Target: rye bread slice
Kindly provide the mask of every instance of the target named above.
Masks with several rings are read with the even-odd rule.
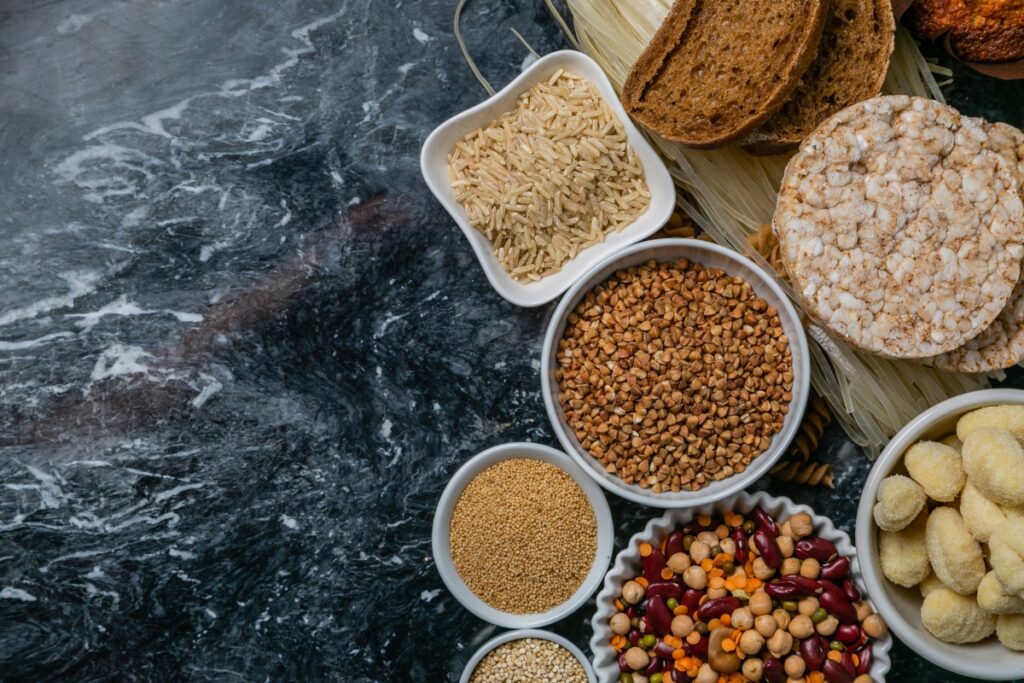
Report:
[[[777,154],[793,149],[823,121],[847,106],[875,96],[880,92],[894,47],[895,21],[890,0],[832,0],[815,60],[803,75],[797,88],[783,106],[762,126],[739,143],[747,151],[753,154]]]
[[[737,140],[761,125],[783,105],[814,58],[827,14],[828,0],[677,0],[652,40],[628,74],[621,97],[626,110],[645,127],[666,138],[694,148],[716,148]]]

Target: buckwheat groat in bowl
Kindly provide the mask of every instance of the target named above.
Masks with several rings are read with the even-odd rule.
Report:
[[[1024,245],[1024,212],[1014,174],[1006,160],[991,148],[991,134],[983,126],[946,105],[928,99],[886,95],[855,104],[826,121],[804,142],[787,167],[773,221],[783,260],[806,311],[853,346],[892,358],[926,358],[952,351],[984,332],[1004,309],[1019,278]]]
[[[806,405],[810,373],[806,339],[796,311],[771,277],[743,256],[717,245],[690,239],[665,239],[635,245],[595,267],[570,289],[554,313],[546,335],[542,359],[542,386],[547,412],[560,443],[591,477],[608,490],[636,502],[663,507],[698,505],[717,500],[742,489],[767,472],[792,440]]]

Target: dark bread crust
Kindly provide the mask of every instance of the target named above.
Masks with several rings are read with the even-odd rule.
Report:
[[[881,91],[894,45],[896,24],[890,0],[833,0],[820,42],[816,59],[804,75],[798,87],[784,106],[761,127],[739,142],[742,148],[752,154],[759,155],[777,154],[792,150],[822,122],[845,107],[875,96]]]
[[[694,148],[721,147],[740,138],[761,125],[785,103],[814,59],[827,14],[828,0],[774,0],[762,3],[749,0],[678,0],[626,79],[621,97],[624,107],[639,123],[664,138]]]

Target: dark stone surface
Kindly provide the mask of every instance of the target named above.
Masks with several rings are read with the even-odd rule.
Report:
[[[430,559],[429,533],[433,508],[450,474],[471,455],[493,444],[517,440],[554,443],[539,398],[540,339],[551,309],[519,310],[492,292],[463,238],[418,177],[418,147],[435,124],[483,98],[451,35],[452,2],[143,0],[10,1],[0,5],[0,178],[0,680],[49,680],[454,680],[473,649],[496,631],[467,614],[444,590]],[[474,2],[466,16],[467,38],[485,73],[500,85],[516,74],[527,53],[508,30],[515,26],[541,53],[565,45],[540,2]],[[809,503],[849,531],[868,461],[833,427],[823,453],[839,469],[835,493],[770,483],[769,490]],[[968,112],[1024,124],[1023,88],[958,71],[949,98]],[[898,646],[892,679],[954,680]],[[620,543],[657,512],[612,499]],[[589,636],[589,606],[554,627],[583,645]]]

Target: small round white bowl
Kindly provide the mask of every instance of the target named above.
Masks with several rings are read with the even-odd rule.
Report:
[[[1024,678],[1024,653],[1017,653],[1004,648],[994,637],[979,643],[961,645],[946,643],[935,638],[922,626],[920,614],[922,599],[917,589],[907,589],[889,582],[882,573],[879,562],[876,527],[873,520],[873,509],[880,482],[889,475],[906,471],[902,464],[903,453],[914,443],[922,439],[938,439],[954,432],[958,418],[974,409],[997,404],[1024,404],[1024,391],[1012,389],[991,389],[972,392],[948,399],[924,411],[897,433],[880,455],[869,474],[860,499],[856,524],[856,538],[866,585],[881,614],[895,635],[917,653],[938,666],[961,675],[989,680],[1007,680]]]
[[[762,492],[751,494],[742,492],[728,498],[696,508],[666,511],[662,516],[650,520],[643,530],[633,535],[628,544],[616,557],[614,565],[605,578],[604,584],[596,600],[597,610],[592,620],[593,635],[590,644],[594,657],[594,670],[600,681],[614,681],[619,673],[616,652],[609,644],[612,634],[608,621],[617,612],[614,603],[626,581],[642,573],[642,561],[637,547],[641,541],[655,542],[701,514],[710,515],[732,511],[746,514],[759,505],[775,519],[787,518],[800,512],[810,514],[814,522],[815,535],[833,542],[840,554],[849,558],[851,562],[850,574],[862,589],[864,584],[856,551],[846,533],[836,528],[829,519],[818,515],[806,505],[800,505],[785,497],[774,497]],[[873,650],[874,659],[869,672],[873,681],[883,681],[891,666],[889,651],[892,645],[892,637],[888,635],[874,641]],[[865,595],[865,599],[874,604],[870,590]]]
[[[601,67],[587,55],[573,50],[563,50],[548,54],[535,62],[505,87],[487,100],[449,119],[437,127],[425,141],[420,158],[421,172],[429,188],[455,221],[470,244],[489,282],[500,295],[513,304],[524,307],[540,306],[556,298],[596,263],[626,246],[648,237],[664,225],[674,210],[676,191],[665,163],[626,113],[613,86]],[[467,135],[487,125],[514,108],[520,95],[537,84],[549,78],[560,69],[581,76],[593,84],[622,125],[629,143],[642,163],[650,195],[650,203],[646,211],[622,231],[610,234],[600,243],[583,250],[556,272],[535,282],[521,283],[506,272],[497,259],[490,241],[469,223],[465,211],[455,199],[448,173],[448,157],[456,144]]]
[[[476,651],[467,664],[460,678],[459,683],[469,683],[473,672],[485,656],[499,646],[512,641],[529,638],[546,640],[556,643],[570,652],[580,663],[586,672],[589,683],[597,683],[593,668],[580,649],[562,636],[547,631],[532,629],[519,629],[502,634],[488,641]]]
[[[744,256],[716,244],[695,239],[661,239],[634,244],[598,264],[573,285],[560,302],[549,323],[542,352],[541,373],[542,391],[548,416],[560,444],[592,478],[609,491],[634,502],[663,508],[692,507],[716,501],[744,489],[763,476],[784,453],[797,433],[809,397],[810,357],[807,339],[797,311],[773,277]],[[666,262],[684,258],[744,279],[750,284],[756,294],[776,309],[792,351],[794,381],[792,391],[793,397],[781,431],[774,436],[768,449],[762,453],[742,472],[712,483],[697,491],[655,493],[636,484],[629,484],[604,470],[599,461],[584,450],[573,431],[566,422],[558,400],[559,388],[555,376],[557,348],[566,326],[567,318],[590,290],[610,277],[614,272],[652,260]]]
[[[447,588],[464,607],[483,620],[507,628],[533,628],[551,624],[572,613],[586,602],[598,587],[611,558],[614,544],[614,530],[610,509],[603,493],[565,453],[549,447],[530,443],[510,443],[491,448],[473,457],[458,470],[446,486],[435,512],[432,531],[432,552],[435,564]],[[540,613],[516,614],[496,609],[474,594],[455,569],[450,550],[450,524],[452,513],[463,490],[475,476],[497,462],[511,459],[535,459],[555,465],[570,475],[585,493],[594,511],[597,528],[597,548],[591,569],[574,594],[565,602],[546,612]]]

